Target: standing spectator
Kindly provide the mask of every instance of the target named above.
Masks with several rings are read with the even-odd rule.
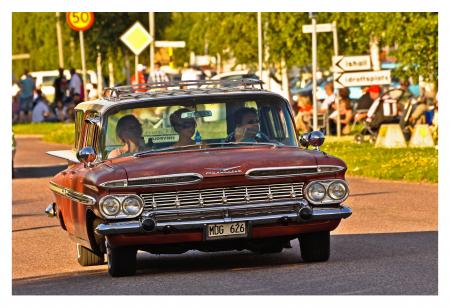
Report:
[[[313,106],[312,105],[310,96],[299,96],[297,104],[298,108],[298,112],[295,117],[295,124],[298,129],[302,132],[307,132],[311,131],[310,122],[311,122]]]
[[[353,116],[353,112],[350,101],[349,96],[350,93],[348,88],[340,88],[339,91],[340,100],[339,101],[339,110],[335,110],[329,117],[329,121],[330,131],[331,134],[336,134],[337,130],[337,116],[340,116],[341,130],[343,134],[349,134],[351,129],[351,120]]]
[[[138,79],[136,82],[136,78],[134,73],[131,77],[131,83],[132,85],[137,84],[145,84],[147,81],[146,77],[145,79],[146,71],[146,66],[142,65],[143,64],[138,64],[136,68],[138,72]]]
[[[52,118],[48,104],[47,99],[42,94],[41,90],[37,90],[37,93],[36,104],[32,112],[32,123],[48,121]]]
[[[327,96],[323,101],[319,110],[320,113],[328,113],[330,110],[335,101],[334,86],[332,82],[330,82],[326,84],[324,88]]]
[[[200,80],[200,74],[192,65],[188,65],[188,63],[184,63],[184,68],[182,72],[181,79],[182,81],[199,80]]]
[[[76,72],[74,68],[71,68],[70,70],[71,78],[69,84],[70,98],[71,96],[72,100],[77,93],[79,95],[81,100],[83,99],[83,86],[81,77]]]
[[[32,118],[33,100],[33,95],[35,87],[35,84],[33,79],[29,73],[27,69],[25,69],[23,74],[19,82],[20,89],[20,93],[19,100],[20,105],[19,122],[30,122]]]
[[[181,75],[181,81],[194,81],[199,80],[201,79],[201,75],[192,65],[188,65],[188,63],[184,63],[184,68]],[[182,88],[189,89],[199,87],[196,85],[191,85],[187,86],[183,86]]]
[[[160,62],[156,62],[154,65],[154,71],[152,72],[150,77],[152,82],[169,82],[169,79],[165,72],[162,70],[161,69],[161,64]]]
[[[59,74],[58,78],[56,78],[53,85],[55,90],[54,102],[60,101],[58,100],[64,101],[67,87],[67,80],[65,76],[64,75],[64,70],[63,68],[59,68]]]

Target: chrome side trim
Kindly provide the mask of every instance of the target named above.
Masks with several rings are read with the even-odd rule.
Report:
[[[107,181],[100,184],[98,185],[105,188],[122,188],[127,187],[127,180],[125,179],[121,180],[117,180]],[[122,185],[120,185],[114,186],[114,184],[119,184],[117,183],[122,183]],[[111,184],[112,186],[110,186]]]
[[[263,216],[249,217],[229,218],[229,217],[188,221],[157,222],[154,231],[159,231],[163,230],[168,226],[172,227],[178,230],[182,230],[203,229],[204,225],[209,224],[223,223],[240,221],[253,223],[251,225],[273,223],[279,222],[281,218],[288,218],[290,222],[301,224],[318,221],[335,220],[349,217],[352,213],[352,210],[348,207],[343,206],[336,208],[313,208],[313,212],[311,218],[304,220],[299,217],[299,212],[293,212],[285,214],[270,214]],[[106,223],[98,225],[95,230],[98,234],[105,235],[131,234],[136,233],[148,233],[143,230],[141,221],[135,220],[136,221],[118,222]]]
[[[130,178],[128,180],[128,186],[138,187],[159,186],[166,186],[181,185],[192,184],[197,183],[203,180],[203,176],[201,174],[195,173],[178,173],[174,174],[144,177]],[[138,185],[140,184],[133,184],[133,182],[143,180],[155,180],[169,178],[186,177],[188,176],[197,177],[197,179],[189,181],[175,182],[166,183],[144,184]]]
[[[341,166],[331,165],[318,165],[316,166],[291,166],[275,167],[255,168],[249,169],[245,174],[247,178],[254,179],[282,178],[286,177],[307,176],[328,173],[335,173],[344,169],[345,168]],[[313,170],[317,170],[312,172],[305,172],[304,174],[298,173],[287,174],[277,175],[267,175],[263,176],[253,175],[251,173],[260,171],[267,172],[274,171],[272,172],[281,171],[294,171],[299,170],[297,171],[308,170]]]
[[[74,201],[87,205],[94,205],[96,201],[94,197],[72,190],[59,185],[51,181],[50,180],[49,186],[50,190],[58,194],[66,197]]]
[[[120,180],[114,180],[105,182],[100,184],[101,187],[112,189],[116,188],[137,187],[150,187],[171,186],[175,186],[193,184],[197,183],[203,180],[203,175],[196,173],[179,173],[175,174],[163,175],[155,176],[139,177]],[[188,181],[184,181],[164,183],[157,183],[139,184],[133,183],[138,181],[147,180],[159,180],[169,178],[171,179],[179,177],[187,177],[185,176],[197,177],[197,179]],[[118,184],[122,183],[122,185]]]

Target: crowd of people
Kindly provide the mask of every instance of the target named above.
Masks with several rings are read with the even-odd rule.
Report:
[[[69,70],[71,76],[69,80],[65,77],[63,68],[59,68],[59,75],[54,81],[53,85],[54,89],[54,97],[53,101],[49,101],[40,88],[37,88],[34,79],[26,69],[18,81],[13,84],[14,91],[12,97],[12,123],[45,122],[66,122],[73,121],[74,117],[74,109],[76,105],[84,100],[84,84],[80,76],[73,67]]]
[[[340,116],[341,133],[345,135],[351,133],[356,124],[376,126],[377,127],[384,123],[397,123],[401,124],[402,128],[410,128],[419,123],[425,123],[431,125],[437,125],[437,120],[432,120],[437,118],[438,106],[437,98],[432,101],[423,94],[415,97],[409,89],[409,81],[402,81],[399,85],[404,94],[398,99],[391,98],[388,94],[382,96],[392,88],[386,87],[381,87],[377,85],[367,86],[362,89],[363,94],[358,100],[350,100],[350,92],[348,88],[339,88],[336,93],[332,82],[327,83],[324,88],[326,93],[326,98],[319,102],[318,109],[318,123],[320,128],[333,135],[337,133],[337,120]],[[302,132],[308,132],[312,130],[313,114],[312,98],[309,96],[300,96],[297,102],[293,107],[295,114],[296,112],[295,120],[297,128]],[[336,102],[338,98],[338,108]]]

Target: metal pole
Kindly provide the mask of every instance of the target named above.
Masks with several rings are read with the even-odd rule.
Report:
[[[258,26],[258,63],[259,73],[259,77],[262,81],[262,73],[263,67],[262,69],[263,63],[263,54],[262,47],[263,49],[262,42],[262,31],[261,16],[261,12],[258,12],[257,14]]]
[[[339,106],[340,102],[340,98],[339,91],[337,91],[336,96],[335,102],[337,113],[338,111],[337,122],[337,136],[340,137],[341,135],[341,125],[340,110]],[[333,21],[332,26],[333,34],[333,38],[334,52],[335,56],[338,56],[338,43],[337,28],[336,21]]]
[[[87,96],[86,79],[86,68],[85,57],[84,42],[84,38],[83,31],[79,31],[80,43],[81,54],[82,68],[83,85],[84,91],[84,100],[87,100]]]
[[[337,30],[337,26],[336,21],[333,21],[332,24],[333,36],[334,54],[337,56],[339,54],[338,47],[338,41]]]
[[[150,35],[152,38],[152,40],[150,44],[150,72],[152,76],[154,69],[154,51],[155,33],[154,14],[154,12],[149,12],[149,29]]]
[[[103,86],[102,67],[102,59],[101,55],[100,48],[101,47],[97,46],[97,91],[99,99],[101,96],[102,98],[103,90]]]
[[[317,41],[316,22],[316,18],[314,14],[312,17],[312,29],[313,27],[312,34],[312,68],[313,86],[312,90],[313,100],[313,129],[314,131],[318,129],[317,104],[317,82],[316,78],[317,66]]]
[[[57,40],[58,48],[59,62],[59,66],[60,68],[64,68],[64,58],[62,40],[61,28],[60,19],[60,12],[56,12],[56,22]]]
[[[139,84],[138,73],[138,72],[137,68],[139,59],[138,55],[135,55],[135,83],[138,84]]]

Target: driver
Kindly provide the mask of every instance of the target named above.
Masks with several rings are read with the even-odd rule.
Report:
[[[259,131],[259,122],[256,109],[247,107],[242,107],[235,112],[234,115],[236,126],[235,130],[227,137],[226,142],[256,142],[257,135]]]

